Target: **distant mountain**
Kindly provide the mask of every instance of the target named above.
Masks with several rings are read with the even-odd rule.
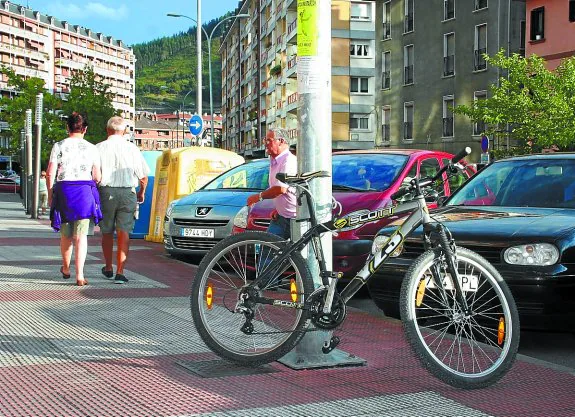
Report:
[[[185,110],[192,113],[195,109],[197,78],[196,26],[185,32],[181,32],[175,35],[161,38],[148,42],[134,45],[133,48],[136,59],[136,110],[146,110],[172,112],[182,107],[182,102],[185,96]],[[219,112],[221,103],[221,63],[219,54],[220,40],[219,36],[223,31],[224,23],[217,28],[218,32],[213,36],[211,48],[212,56],[212,79],[214,111]],[[203,36],[202,43],[203,54],[202,65],[203,76],[202,81],[203,89],[202,104],[203,112],[207,112],[209,108],[209,90],[208,51],[207,40]],[[205,31],[210,34],[217,23],[226,15],[203,24]]]

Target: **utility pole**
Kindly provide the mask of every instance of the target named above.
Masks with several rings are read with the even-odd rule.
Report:
[[[201,5],[201,0],[197,0],[196,36],[197,50],[197,89],[196,96],[197,114],[202,118],[202,48],[201,44],[202,32]]]
[[[331,0],[297,0],[297,54],[298,126],[297,154],[298,160],[298,172],[305,172],[323,170],[332,173],[331,142],[332,120],[331,99]],[[346,364],[362,364],[364,360],[349,355],[336,349],[327,354],[321,352],[325,341],[330,342],[331,332],[325,331],[313,331],[306,334],[297,347],[278,361],[294,369],[300,369],[324,367]],[[311,183],[311,192],[314,197],[318,222],[322,223],[331,219],[332,193],[332,177],[315,179]],[[318,263],[309,244],[303,252],[312,274],[316,288],[321,285]],[[308,207],[304,206],[298,208],[296,227],[292,227],[292,234],[295,239],[305,232],[299,225],[306,229],[310,226],[307,222],[302,222],[307,216]],[[332,235],[327,233],[321,238],[327,267],[331,270],[332,258]]]
[[[35,120],[35,124],[34,129],[36,134],[33,181],[33,200],[31,218],[36,219],[38,218],[39,201],[39,186],[41,158],[41,144],[42,126],[43,104],[43,93],[38,93],[36,97]]]
[[[27,109],[25,113],[25,149],[26,159],[25,165],[26,169],[25,171],[26,193],[25,197],[26,201],[25,208],[26,206],[26,214],[31,214],[32,210],[32,141],[32,109]]]

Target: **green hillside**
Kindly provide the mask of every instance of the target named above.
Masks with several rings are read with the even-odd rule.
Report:
[[[196,26],[187,31],[168,37],[161,38],[148,42],[134,45],[133,48],[136,58],[136,110],[166,111],[171,112],[181,107],[184,96],[189,92],[185,101],[185,111],[195,111],[197,76]],[[220,42],[219,35],[223,32],[225,23],[218,27],[218,33],[213,36],[211,49],[212,53],[212,77],[214,110],[219,112],[221,100],[221,65],[219,53]],[[209,90],[208,51],[207,41],[204,36],[202,40],[203,91],[202,104],[204,113],[209,109]],[[215,26],[224,16],[204,24],[204,28],[209,35]]]

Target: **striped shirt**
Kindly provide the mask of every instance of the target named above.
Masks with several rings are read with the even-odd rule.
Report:
[[[136,145],[128,141],[122,135],[110,135],[107,140],[101,142],[96,145],[100,154],[102,175],[100,186],[133,188],[138,186],[139,182],[138,180],[147,176],[150,171],[140,151]]]

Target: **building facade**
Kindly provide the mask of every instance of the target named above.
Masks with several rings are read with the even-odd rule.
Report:
[[[545,59],[549,69],[554,70],[561,62],[564,59],[575,55],[575,0],[553,1],[555,0],[527,0],[526,7],[526,24],[527,28],[526,33],[526,56],[535,54]]]
[[[133,51],[121,41],[78,25],[73,25],[8,1],[0,1],[0,56],[1,64],[14,70],[17,74],[27,77],[37,77],[44,80],[46,89],[50,92],[65,98],[69,90],[73,71],[82,69],[87,65],[92,67],[99,80],[109,85],[114,97],[112,104],[133,126],[135,110],[134,106],[135,94],[135,57]],[[7,78],[0,79],[0,92],[4,95],[15,93],[7,84]]]
[[[249,156],[263,156],[265,135],[269,127],[282,127],[288,130],[292,146],[297,143],[297,112],[298,104],[297,81],[297,0],[243,0],[234,13],[248,13],[250,18],[236,19],[225,34],[220,51],[222,56],[222,122],[223,126],[222,147]],[[334,149],[373,148],[373,128],[376,119],[375,112],[375,66],[376,58],[375,23],[376,3],[372,1],[346,1],[332,0],[332,141]]]
[[[509,53],[524,53],[525,13],[525,0],[387,0],[377,2],[376,20],[381,23],[375,26],[379,49],[376,58],[376,80],[379,90],[376,100],[380,132],[376,136],[376,146],[434,149],[456,153],[467,145],[473,149],[471,160],[478,160],[481,153],[480,144],[485,127],[480,123],[471,123],[466,116],[453,114],[451,109],[455,106],[486,98],[490,93],[489,85],[497,85],[502,74],[498,69],[487,65],[483,54],[493,55],[503,48]]]

